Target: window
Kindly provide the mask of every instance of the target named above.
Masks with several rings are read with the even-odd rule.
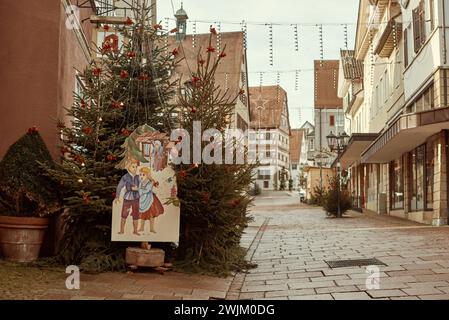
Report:
[[[335,126],[335,119],[334,115],[330,115],[329,121],[329,125],[331,126]]]
[[[256,179],[261,180],[270,180],[271,176],[270,174],[270,170],[268,169],[262,169],[264,170],[259,170],[258,173],[258,178]]]
[[[433,209],[434,179],[434,173],[435,155],[434,146],[435,146],[433,142],[428,142],[426,145],[426,185],[425,183],[426,189],[426,195],[425,199],[426,203],[425,208],[429,210]]]
[[[314,139],[311,139],[309,145],[309,147],[310,151],[314,151],[315,150],[314,146],[315,147],[314,143]]]
[[[292,164],[292,170],[297,170],[297,164]]]
[[[410,211],[424,210],[424,177],[425,171],[424,167],[425,159],[425,144],[410,152],[409,157],[410,164],[408,167],[410,171],[409,173],[410,197]]]
[[[404,206],[404,192],[403,169],[403,163],[402,157],[390,163],[390,183],[391,189],[390,187],[391,192],[390,197],[391,209],[402,209]]]
[[[270,158],[271,156],[271,152],[270,151],[266,151],[265,156],[266,154],[266,158]]]
[[[396,62],[394,65],[394,80],[393,78],[394,84],[394,88],[398,88],[400,86],[401,74],[401,64],[399,63],[400,59],[400,52],[401,51],[397,50],[396,55]]]
[[[268,133],[265,133],[265,140],[271,140],[271,136],[270,132],[266,132]]]
[[[264,181],[263,184],[264,189],[265,188],[269,188],[269,181]]]
[[[384,102],[387,102],[389,97],[390,92],[389,91],[389,76],[388,69],[386,69],[384,73],[384,86],[383,90],[384,96]]]
[[[420,50],[426,39],[425,30],[425,19],[424,0],[421,0],[418,7],[413,10],[412,15],[413,23],[414,45],[414,50],[416,54],[419,50]]]

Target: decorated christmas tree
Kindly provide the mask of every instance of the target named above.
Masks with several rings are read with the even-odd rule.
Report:
[[[201,125],[201,132],[204,136],[205,130],[216,129],[215,134],[201,142],[201,150],[203,150],[203,162],[205,153],[219,160],[210,164],[202,163],[180,164],[175,166],[178,184],[178,195],[181,206],[181,231],[177,258],[181,266],[189,270],[222,274],[247,268],[248,264],[244,259],[246,252],[240,245],[240,240],[245,228],[250,220],[248,209],[252,199],[248,194],[251,188],[253,164],[241,163],[236,165],[237,153],[247,159],[247,150],[244,146],[244,139],[228,139],[225,132],[234,116],[234,102],[240,94],[244,94],[243,89],[234,97],[230,96],[227,91],[215,84],[215,73],[222,59],[226,59],[226,48],[218,54],[212,44],[212,40],[216,33],[212,27],[208,48],[200,48],[197,57],[197,65],[193,69],[185,94],[179,96],[179,127],[185,130],[191,138],[194,137],[195,123]],[[225,164],[224,156],[226,147],[236,147],[236,151],[233,155],[231,164]],[[188,145],[190,156],[195,153],[194,142]],[[181,134],[178,146],[184,142]],[[224,159],[220,165],[221,154]],[[180,148],[184,154],[186,150]]]
[[[85,86],[83,92],[74,96],[74,104],[67,109],[67,118],[70,122],[59,121],[58,126],[62,135],[61,148],[61,160],[55,169],[48,167],[47,172],[59,184],[64,196],[63,235],[59,255],[63,263],[78,264],[85,270],[96,271],[120,269],[124,267],[124,244],[111,242],[111,207],[116,186],[123,172],[116,168],[124,141],[139,125],[148,124],[158,130],[167,131],[173,126],[172,113],[175,106],[168,102],[174,97],[176,84],[171,80],[171,73],[176,63],[176,52],[167,52],[164,42],[167,32],[162,30],[161,25],[150,26],[149,8],[140,7],[134,9],[134,19],[128,18],[125,25],[101,26],[106,31],[121,34],[124,40],[120,47],[116,47],[116,39],[107,38],[98,51],[102,58],[93,60],[90,64],[80,75]]]

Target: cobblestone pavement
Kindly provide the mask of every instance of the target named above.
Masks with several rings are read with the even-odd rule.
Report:
[[[255,223],[260,226],[257,244],[253,244],[249,252],[252,256],[252,261],[258,264],[258,268],[250,271],[247,275],[239,274],[235,278],[227,297],[238,299],[368,299],[449,299],[449,228],[427,226],[394,217],[351,212],[343,219],[326,218],[322,209],[299,204],[294,194],[280,193],[270,193],[256,200]],[[325,261],[330,260],[373,258],[374,257],[382,261],[386,266],[379,266],[380,276],[380,289],[367,290],[366,283],[368,274],[365,267],[330,268]]]
[[[449,299],[449,227],[431,227],[392,217],[351,212],[343,219],[327,219],[321,209],[300,204],[296,195],[285,192],[270,192],[258,197],[252,210],[255,220],[247,229],[241,244],[248,249],[248,258],[258,264],[258,268],[226,278],[220,278],[171,272],[162,275],[155,273],[106,273],[98,275],[81,274],[81,290],[66,290],[65,285],[66,275],[63,268],[28,267],[10,263],[0,260],[0,299],[218,299],[387,299]],[[376,290],[366,290],[367,273],[365,267],[329,268],[325,260],[372,258],[380,259],[386,266],[380,266],[380,288]]]

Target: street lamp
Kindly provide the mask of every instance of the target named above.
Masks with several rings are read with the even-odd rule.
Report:
[[[341,172],[341,168],[340,159],[341,153],[347,145],[349,137],[344,131],[336,135],[331,132],[327,137],[328,146],[332,152],[337,152],[337,217],[340,218],[341,216],[340,190]]]

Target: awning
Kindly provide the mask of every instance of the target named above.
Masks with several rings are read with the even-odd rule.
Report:
[[[341,168],[346,169],[355,163],[361,161],[361,153],[378,137],[378,133],[353,133],[350,138],[347,146],[343,152],[340,157]],[[336,161],[335,160],[332,166],[334,166]]]
[[[449,129],[449,107],[448,107],[416,113],[403,115],[394,122],[362,153],[361,157],[362,163],[386,163],[398,158],[404,153],[409,151],[424,143],[428,137],[439,132],[444,129]]]

